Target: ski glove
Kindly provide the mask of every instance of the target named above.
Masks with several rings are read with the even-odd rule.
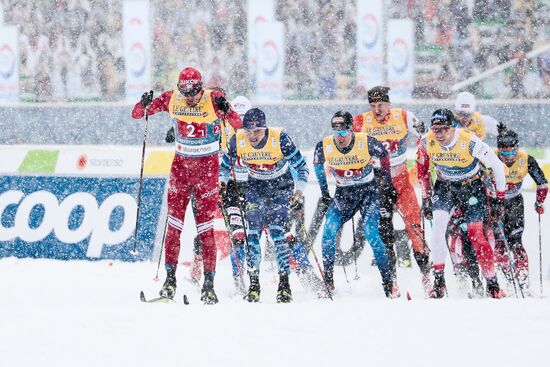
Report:
[[[165,139],[166,143],[173,143],[175,140],[175,134],[174,127],[172,127],[167,131]]]
[[[537,188],[536,194],[535,211],[539,214],[543,214],[544,212],[543,202],[545,201],[548,192],[548,188],[546,185],[542,185]]]
[[[223,182],[220,182],[219,185],[219,198],[221,199],[225,196],[227,189],[227,183]]]
[[[432,220],[433,218],[432,206],[432,202],[431,197],[426,197],[428,198],[424,198],[422,202],[422,209],[424,216],[427,220]]]
[[[321,202],[324,207],[328,207],[332,201],[332,199],[329,192],[325,192],[327,193],[323,193],[321,198]]]
[[[141,98],[141,104],[144,108],[151,104],[153,99],[153,90],[144,93]]]
[[[226,98],[222,96],[219,96],[214,99],[216,106],[219,110],[225,114],[229,112],[230,110],[230,105]]]
[[[304,200],[304,196],[301,190],[296,190],[290,201],[290,207],[295,211],[301,211],[303,210]]]
[[[535,204],[535,211],[540,215],[544,214],[544,207],[542,202],[538,201],[536,201]]]
[[[498,191],[496,197],[491,200],[491,213],[493,217],[497,220],[500,220],[503,216],[505,211],[504,202],[504,192],[500,191]]]

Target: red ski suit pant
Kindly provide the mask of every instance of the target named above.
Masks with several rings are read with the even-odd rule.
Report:
[[[171,265],[177,264],[180,251],[180,235],[183,228],[186,209],[194,193],[196,206],[195,218],[197,230],[202,246],[204,272],[214,272],[216,268],[216,245],[214,237],[214,223],[215,215],[218,210],[218,182],[219,162],[218,153],[202,157],[186,157],[176,154],[173,161],[170,175],[167,199],[168,205],[168,223],[165,244],[165,263]]]
[[[429,251],[424,244],[423,237],[424,237],[420,222],[420,207],[413,187],[409,179],[409,175],[407,169],[405,171],[392,178],[392,182],[398,194],[398,198],[396,204],[396,209],[401,213],[405,226],[405,228],[412,243],[413,250],[418,253],[427,254]]]

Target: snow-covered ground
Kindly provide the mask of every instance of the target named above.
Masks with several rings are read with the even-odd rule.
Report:
[[[253,366],[494,366],[550,366],[550,298],[468,299],[458,294],[450,265],[446,269],[450,297],[440,300],[424,300],[417,268],[397,270],[401,293],[409,292],[413,299],[388,300],[383,295],[378,271],[370,265],[371,251],[366,249],[358,260],[359,279],[354,281],[354,266],[346,268],[351,283],[346,283],[341,267],[335,273],[337,290],[334,300],[318,300],[300,286],[296,277],[291,277],[294,299],[292,304],[275,304],[276,276],[265,263],[261,276],[263,300],[258,304],[247,304],[234,292],[228,259],[219,262],[215,286],[221,303],[214,306],[204,306],[199,301],[198,289],[183,279],[189,272],[183,265],[179,268],[177,300],[187,293],[191,304],[146,304],[139,301],[139,290],[144,290],[149,297],[156,296],[165,274],[161,268],[161,281],[153,281],[157,267],[156,262],[139,263],[62,261],[8,258],[0,260],[0,366]],[[538,222],[533,209],[534,192],[527,192],[526,197],[526,229],[524,240],[530,257],[532,289],[539,294]],[[548,244],[550,213],[543,216],[544,290],[549,294],[548,266],[550,259]],[[187,221],[181,260],[190,258],[190,240],[195,232],[192,221]],[[309,206],[316,200],[318,190],[311,185],[307,191]],[[343,237],[350,237],[348,227]]]

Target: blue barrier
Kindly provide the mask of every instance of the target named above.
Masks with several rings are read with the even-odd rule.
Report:
[[[112,259],[132,262],[152,259],[158,222],[164,195],[166,178],[144,178],[143,183],[137,249],[139,253],[133,256],[130,252],[134,245],[134,237],[138,178],[97,178],[41,176],[0,176],[0,258],[12,256],[18,257],[49,258],[65,260],[81,259],[90,260]]]

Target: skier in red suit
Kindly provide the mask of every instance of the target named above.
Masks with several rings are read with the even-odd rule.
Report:
[[[231,107],[222,91],[204,89],[200,72],[194,68],[188,67],[181,71],[176,89],[163,92],[160,96],[153,99],[152,91],[144,93],[140,101],[133,108],[132,115],[133,119],[140,119],[146,114],[151,115],[164,111],[169,113],[174,125],[175,139],[175,154],[170,173],[168,192],[168,223],[165,242],[165,263],[167,278],[160,292],[161,297],[173,298],[176,290],[176,270],[180,249],[180,236],[184,223],[185,212],[191,197],[194,193],[196,204],[196,224],[201,242],[205,277],[200,298],[206,304],[214,304],[218,302],[214,287],[214,278],[216,266],[216,246],[214,236],[214,215],[217,210],[218,196],[219,147],[220,133],[224,123],[228,123],[235,129],[243,127],[239,116]]]

